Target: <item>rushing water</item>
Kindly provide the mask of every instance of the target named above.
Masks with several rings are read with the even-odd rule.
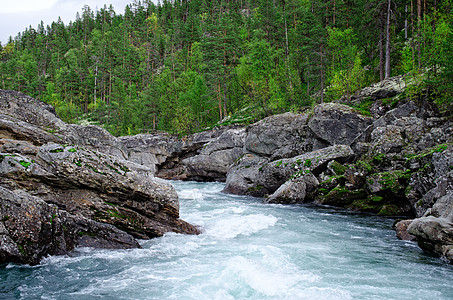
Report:
[[[180,196],[181,218],[203,227],[204,233],[198,236],[168,234],[164,237],[142,242],[143,249],[125,250],[98,250],[82,248],[68,256],[51,257],[43,260],[41,265],[32,267],[12,264],[0,267],[0,299],[245,299],[453,299],[453,266],[425,254],[413,243],[397,240],[391,227],[392,220],[365,215],[352,214],[331,209],[302,206],[265,205],[258,199],[220,194],[223,184],[213,183],[173,182]]]

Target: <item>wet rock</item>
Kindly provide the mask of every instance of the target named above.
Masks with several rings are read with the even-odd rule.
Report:
[[[262,157],[251,153],[246,153],[234,164],[230,168],[228,172],[226,181],[226,185],[223,192],[228,193],[240,195],[263,196],[261,189],[264,187],[256,184],[259,171],[262,165],[266,163],[268,159]]]
[[[226,131],[217,138],[211,141],[205,145],[199,154],[182,160],[182,164],[185,165],[185,175],[188,180],[208,181],[225,181],[229,167],[239,159],[243,154],[245,133],[245,129],[232,129]]]
[[[414,241],[417,239],[415,235],[409,234],[407,230],[409,225],[411,224],[413,220],[402,220],[395,224],[395,229],[397,237],[401,240]]]
[[[38,264],[43,256],[64,254],[72,250],[77,246],[93,246],[112,249],[124,249],[140,247],[136,240],[128,234],[110,225],[99,223],[83,217],[69,214],[65,211],[59,210],[57,206],[49,204],[37,197],[33,196],[22,190],[10,190],[0,187],[0,196],[2,200],[0,204],[0,263],[13,262],[31,264]]]
[[[353,155],[353,151],[349,146],[341,145],[337,145],[310,152],[294,157],[275,161],[267,163],[266,160],[256,156],[244,156],[233,169],[235,171],[228,173],[225,191],[234,191],[239,194],[244,194],[258,196],[263,196],[272,194],[284,183],[293,176],[294,177],[303,175],[309,172],[318,175],[327,168],[327,164],[332,160],[345,161]]]
[[[274,203],[291,204],[307,202],[312,201],[317,190],[319,183],[317,179],[314,175],[310,173],[293,179],[289,180],[278,188],[274,193],[265,200],[265,202],[270,203]]]

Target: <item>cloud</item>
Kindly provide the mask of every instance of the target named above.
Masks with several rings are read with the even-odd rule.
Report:
[[[34,0],[13,0],[11,1],[6,1],[2,3],[1,10],[1,14],[6,14],[25,13],[29,12],[46,10],[51,8],[58,0],[42,0],[38,1]]]
[[[77,0],[5,0],[0,0],[1,4],[0,9],[0,42],[3,46],[7,43],[10,36],[16,37],[18,33],[23,31],[30,26],[36,29],[39,23],[43,21],[45,25],[49,25],[60,17],[66,26],[70,21],[74,21],[77,12],[81,13],[84,5],[89,5],[93,11],[102,8],[105,4],[108,6],[112,4],[117,14],[123,14],[125,6],[133,2],[133,0],[87,0],[83,1]]]

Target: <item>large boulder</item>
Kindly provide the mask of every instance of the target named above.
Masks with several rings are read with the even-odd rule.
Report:
[[[308,202],[312,201],[317,190],[319,183],[318,179],[312,174],[308,172],[308,174],[291,179],[286,182],[282,185],[271,195],[265,199],[265,202],[270,203],[292,204],[299,203]]]
[[[387,99],[395,96],[405,91],[406,87],[406,83],[403,77],[401,75],[399,76],[391,77],[377,83],[373,84],[358,91],[347,101],[359,101],[370,100]]]
[[[136,240],[130,235],[111,225],[101,223],[76,215],[70,214],[54,205],[47,203],[38,197],[31,195],[23,190],[9,190],[0,186],[0,264],[10,262],[33,264],[38,264],[43,256],[64,254],[72,250],[77,246],[106,248],[111,249],[124,249],[141,247]]]
[[[232,129],[226,131],[217,138],[211,141],[204,146],[199,154],[182,160],[182,164],[186,165],[186,178],[190,180],[205,181],[225,181],[229,167],[243,155],[244,140],[245,134],[245,129]]]
[[[111,224],[139,238],[148,238],[160,236],[169,231],[184,233],[196,233],[197,230],[179,219],[179,205],[177,195],[174,189],[170,184],[154,178],[150,169],[103,153],[77,146],[64,146],[57,144],[47,144],[40,147],[36,155],[31,157],[16,153],[1,154],[2,158],[0,165],[0,185],[28,190],[48,203],[52,203],[72,214],[79,215],[98,221]]]
[[[412,235],[416,236],[419,246],[423,249],[441,256],[453,263],[453,194],[450,186],[450,192],[436,201],[433,207],[422,218],[418,218],[412,221],[408,228],[408,232]],[[450,182],[453,182],[453,176],[449,177]]]
[[[368,128],[372,123],[372,118],[360,114],[351,107],[335,103],[323,103],[315,107],[313,115],[307,124],[316,138],[328,145],[351,145],[355,142],[366,140],[366,133]]]
[[[53,142],[63,144],[71,144],[82,145],[91,149],[97,150],[121,157],[126,159],[126,154],[123,149],[117,138],[113,136],[103,128],[91,125],[85,126],[65,123],[56,115],[55,110],[52,106],[29,96],[14,91],[0,90],[0,137],[9,139],[24,140],[29,141],[36,145],[41,145],[49,142]]]
[[[256,184],[258,175],[261,167],[269,160],[261,156],[249,153],[246,153],[235,163],[231,166],[227,174],[226,185],[223,192],[228,193],[240,195],[249,195],[258,197],[263,196],[262,192],[260,191],[262,187]]]
[[[67,253],[77,246],[87,246],[107,248],[123,248],[140,247],[135,238],[146,239],[160,236],[169,231],[180,233],[197,234],[199,229],[179,219],[179,204],[176,192],[169,183],[154,177],[154,164],[143,161],[134,162],[135,158],[127,160],[133,147],[99,127],[66,124],[55,115],[52,107],[40,101],[16,92],[0,90],[0,186],[1,190],[0,205],[1,220],[0,227],[0,263],[11,261],[36,264],[43,255]],[[155,155],[157,162],[166,160]]]
[[[332,160],[345,161],[349,159],[353,154],[352,150],[349,146],[343,145],[338,145],[321,149],[290,158],[278,160],[267,163],[265,159],[252,155],[245,155],[235,167],[234,165],[228,174],[225,191],[239,194],[243,194],[263,197],[263,196],[272,194],[283,184],[292,177],[296,177],[311,172],[318,175],[327,168],[327,164]]]
[[[271,160],[293,157],[302,153],[311,151],[313,148],[313,138],[307,126],[309,115],[305,114],[298,115],[291,113],[285,113],[279,115],[271,116],[247,127],[245,141],[245,151],[251,153],[268,158]]]

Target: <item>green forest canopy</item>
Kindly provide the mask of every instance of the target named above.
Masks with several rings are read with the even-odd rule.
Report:
[[[452,1],[428,0],[219,0],[164,0],[155,5],[151,0],[134,2],[126,7],[123,15],[116,14],[112,6],[95,11],[86,5],[74,21],[66,25],[60,20],[46,26],[41,22],[36,29],[30,27],[0,48],[0,88],[20,91],[54,105],[60,117],[69,123],[84,118],[101,125],[115,135],[135,134],[153,130],[163,130],[179,134],[195,132],[214,125],[229,115],[250,107],[264,116],[299,109],[317,102],[334,100],[344,94],[350,95],[358,89],[386,77],[403,74],[418,84],[410,91],[413,95],[428,90],[428,96],[441,102],[451,103],[453,87],[453,60]]]

